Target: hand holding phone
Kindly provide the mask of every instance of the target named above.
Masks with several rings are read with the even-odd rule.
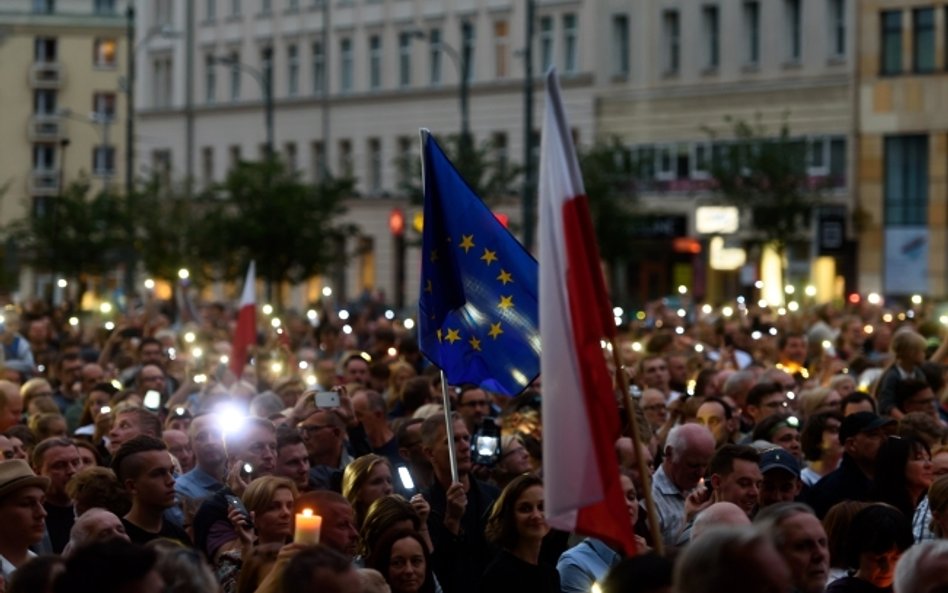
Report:
[[[225,499],[229,507],[236,510],[242,517],[246,528],[250,530],[254,529],[254,527],[251,516],[243,503],[237,496],[227,494],[229,495],[225,495]]]

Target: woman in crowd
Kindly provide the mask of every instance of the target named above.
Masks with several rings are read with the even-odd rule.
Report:
[[[874,483],[870,496],[872,500],[889,504],[900,510],[906,517],[912,517],[918,504],[926,494],[933,480],[932,467],[930,451],[923,441],[908,437],[892,437],[887,438],[880,448],[877,456]]]
[[[775,414],[766,418],[755,427],[752,436],[752,441],[765,441],[784,449],[799,460],[803,460],[800,431],[801,425],[799,418],[795,416],[783,416]]]
[[[800,394],[801,410],[804,418],[809,418],[817,413],[833,411],[839,411],[841,403],[842,397],[838,392],[830,387],[818,387],[805,390]]]
[[[51,413],[40,413],[31,417],[28,425],[30,429],[36,437],[37,442],[41,442],[46,439],[52,437],[63,437],[67,436],[67,426],[66,419],[56,411]]]
[[[342,484],[342,493],[353,506],[357,528],[361,528],[370,505],[377,500],[393,492],[391,464],[386,458],[375,454],[369,454],[357,458],[347,465],[343,475]]]
[[[385,578],[393,593],[434,593],[436,589],[430,558],[426,543],[415,530],[397,530],[389,533],[379,541],[367,559],[366,566],[379,571]]]
[[[932,450],[932,455],[933,473],[936,478],[944,475],[948,475],[948,445],[941,444],[943,445],[936,445]]]
[[[928,493],[928,499],[931,516],[930,530],[940,539],[944,539],[948,538],[948,476],[942,476],[933,481]]]
[[[822,478],[837,468],[842,457],[843,448],[839,440],[839,431],[843,418],[841,412],[822,412],[808,418],[800,435],[800,443],[806,466],[801,473],[801,479],[806,486],[811,487]]]
[[[427,528],[426,520],[430,509],[425,501],[424,505],[407,501],[402,496],[395,494],[389,494],[377,500],[370,505],[360,530],[360,537],[358,553],[364,558],[368,556],[382,538],[391,531],[410,529],[418,533],[425,542],[429,552],[433,552],[433,546]]]
[[[110,401],[117,391],[110,383],[100,383],[95,385],[86,397],[78,423],[79,427],[74,432],[75,436],[88,439],[96,445],[100,444],[107,433],[110,425],[109,409]]]
[[[501,549],[494,561],[489,564],[481,579],[480,591],[494,593],[530,591],[538,593],[557,593],[561,590],[559,576],[555,568],[539,562],[541,545],[550,528],[545,519],[543,481],[531,473],[517,477],[508,484],[492,507],[485,531],[488,541]]]
[[[873,504],[854,515],[846,540],[845,554],[846,562],[854,574],[836,580],[826,589],[826,593],[891,593],[895,566],[902,553],[914,543],[911,531],[910,521],[904,514],[888,505]]]
[[[523,439],[518,435],[506,435],[501,438],[501,455],[491,473],[491,477],[498,487],[502,489],[515,477],[524,473],[532,471],[532,466],[529,453],[526,448]]]

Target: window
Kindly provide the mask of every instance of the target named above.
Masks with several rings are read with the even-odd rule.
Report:
[[[655,176],[656,180],[665,181],[675,180],[675,158],[673,145],[664,145],[657,148],[656,155]]]
[[[229,163],[229,167],[231,170],[235,168],[239,165],[242,160],[242,150],[240,145],[231,145],[228,150]]]
[[[382,45],[381,36],[377,35],[372,35],[369,39],[369,89],[374,90],[381,88],[382,68]]]
[[[913,10],[913,27],[914,31],[913,44],[913,68],[915,73],[929,73],[934,70],[935,38],[934,8],[920,8]]]
[[[353,61],[352,40],[348,38],[344,38],[340,40],[340,92],[347,93],[352,91],[353,81]]]
[[[462,33],[462,61],[465,80],[470,81],[474,79],[475,67],[476,30],[474,24],[469,22],[463,22],[461,27]]]
[[[509,149],[508,136],[506,132],[494,132],[491,138],[491,147],[496,164],[498,171],[506,171],[509,164]]]
[[[116,11],[115,0],[95,0],[94,5],[94,14],[104,15],[115,14]]]
[[[115,170],[115,147],[110,145],[96,145],[93,150],[93,160],[92,169],[94,175],[106,176],[114,174]]]
[[[702,29],[704,52],[704,67],[708,70],[716,70],[720,65],[720,26],[719,7],[716,5],[707,5],[702,7]]]
[[[240,60],[240,54],[236,51],[231,51],[229,58],[232,64],[229,71],[230,100],[235,101],[240,98],[241,82],[241,72],[237,64]]]
[[[239,17],[242,13],[241,4],[241,0],[232,0],[230,5],[231,9],[231,17]]]
[[[369,193],[376,194],[381,193],[382,187],[382,149],[381,140],[377,138],[370,138],[367,142],[368,166],[367,177]]]
[[[828,167],[829,155],[828,153],[829,145],[827,137],[815,137],[809,139],[807,145],[807,173],[811,176],[825,176],[828,172]]]
[[[311,158],[312,178],[314,183],[319,183],[324,180],[326,171],[326,165],[324,145],[321,141],[313,141],[310,146],[311,152]]]
[[[664,72],[667,74],[677,74],[680,68],[680,35],[679,14],[677,10],[666,10],[663,14],[664,63]]]
[[[159,26],[163,25],[167,25],[171,23],[173,19],[172,12],[173,9],[172,4],[172,0],[153,0],[154,11],[154,23]]]
[[[298,169],[297,147],[295,142],[287,142],[284,146],[284,157],[287,169],[290,173],[295,173]]]
[[[755,66],[759,64],[760,36],[760,25],[759,2],[755,1],[750,1],[743,4],[743,15],[745,34],[745,63],[749,66]]]
[[[286,12],[299,12],[299,0],[287,0],[286,7]]]
[[[204,82],[205,88],[205,102],[211,104],[215,102],[216,96],[216,77],[217,69],[215,56],[211,52],[205,56],[205,78]]]
[[[339,155],[338,168],[340,176],[345,177],[351,177],[353,172],[352,153],[352,142],[346,139],[338,141],[339,151]]]
[[[442,58],[443,48],[441,44],[441,30],[437,28],[432,28],[429,33],[429,80],[431,85],[440,85],[442,81]]]
[[[216,20],[216,0],[205,0],[205,20],[209,22]]]
[[[573,13],[568,13],[563,15],[562,19],[563,27],[563,46],[564,58],[563,67],[564,73],[574,73],[578,71],[578,47],[577,16]]]
[[[509,74],[509,23],[505,20],[498,20],[493,23],[494,45],[494,73],[496,78],[506,78]]]
[[[710,178],[711,152],[711,145],[707,143],[698,143],[693,145],[691,157],[691,168],[690,175],[691,179],[701,180]]]
[[[884,222],[886,227],[912,225],[927,225],[928,213],[928,138],[924,135],[885,137],[884,146]]]
[[[95,118],[98,122],[114,121],[116,113],[116,94],[112,92],[96,92],[93,96],[93,111]]]
[[[269,15],[272,11],[272,0],[260,0],[261,7],[260,12],[261,15]]]
[[[94,40],[94,51],[93,60],[94,66],[101,68],[112,68],[116,67],[116,40],[113,38],[98,38]]]
[[[263,81],[266,87],[268,87],[271,94],[273,90],[273,52],[272,47],[263,47],[260,51],[260,67],[263,77]]]
[[[898,10],[884,11],[881,14],[882,39],[881,74],[899,74],[902,70],[902,13]]]
[[[828,16],[830,44],[830,53],[831,57],[841,57],[846,55],[846,27],[845,0],[829,0],[828,10],[829,14]]]
[[[792,62],[799,62],[802,54],[802,13],[801,0],[784,0],[787,61]]]
[[[212,146],[207,146],[202,148],[201,155],[201,162],[202,178],[204,186],[210,186],[214,181],[214,150]]]
[[[57,57],[58,42],[56,38],[44,37],[37,37],[34,42],[34,61],[40,63],[57,62]]]
[[[300,70],[298,45],[290,43],[287,47],[287,91],[289,96],[296,96],[299,91],[299,72]]]
[[[554,27],[553,18],[549,16],[545,16],[540,18],[539,48],[541,71],[546,73],[553,64],[553,41]]]
[[[53,90],[42,89],[34,91],[34,115],[53,115],[57,113],[57,93]]]
[[[323,45],[321,41],[317,41],[312,44],[312,75],[313,93],[319,95],[325,92],[325,55],[323,49]]]
[[[612,15],[612,41],[611,45],[612,49],[612,74],[618,76],[628,76],[630,72],[630,50],[629,27],[629,19],[627,15],[622,14]]]
[[[414,142],[413,137],[409,136],[402,136],[397,138],[397,147],[398,153],[396,165],[398,178],[397,183],[399,188],[402,189],[409,185],[412,180],[412,166],[417,157],[413,148]]]
[[[412,45],[412,33],[403,32],[399,34],[398,40],[399,46],[399,86],[406,87],[411,85],[411,67]]]
[[[161,56],[155,58],[153,62],[153,79],[154,83],[153,90],[153,106],[159,108],[167,107],[171,106],[173,93],[172,82],[172,60],[171,56]]]
[[[37,143],[33,145],[33,171],[51,171],[55,170],[56,164],[56,148],[54,144]]]
[[[35,13],[39,13],[50,14],[55,12],[55,0],[33,0],[32,5],[32,11]]]

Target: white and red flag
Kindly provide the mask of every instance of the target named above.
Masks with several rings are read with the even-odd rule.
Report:
[[[255,270],[255,262],[251,261],[248,267],[239,307],[237,325],[233,336],[232,349],[229,364],[231,370],[239,381],[245,367],[250,346],[256,343],[257,336],[256,331],[256,306],[255,289],[256,285]]]
[[[613,383],[605,361],[602,341],[615,336],[614,318],[601,271],[599,253],[575,149],[561,99],[556,71],[551,69],[546,78],[546,106],[542,131],[539,177],[539,306],[542,344],[541,375],[543,382],[543,462],[546,513],[551,526],[593,536],[630,555],[635,553],[634,535],[619,478],[618,462],[614,444],[621,430]]]

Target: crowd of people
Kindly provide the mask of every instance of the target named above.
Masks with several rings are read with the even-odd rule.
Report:
[[[618,543],[552,529],[544,516],[543,464],[542,439],[581,436],[543,434],[543,398],[572,397],[537,379],[513,399],[473,385],[442,385],[440,373],[421,357],[411,325],[369,299],[347,312],[327,304],[304,313],[258,312],[258,341],[239,377],[229,369],[235,313],[227,304],[205,303],[185,319],[150,301],[103,320],[34,302],[2,309],[0,400],[0,593],[171,592],[274,593],[295,591],[425,593],[521,592],[832,593],[864,592],[937,593],[948,588],[948,346],[943,322],[929,306],[892,307],[860,301],[787,310],[747,304],[741,300],[724,307],[656,303],[620,326],[620,340],[603,348],[615,348],[636,409],[627,416],[617,382],[617,413],[636,420],[615,443],[615,467],[626,501],[626,520],[635,531],[637,554],[626,557]],[[321,518],[313,537],[310,513]]]

